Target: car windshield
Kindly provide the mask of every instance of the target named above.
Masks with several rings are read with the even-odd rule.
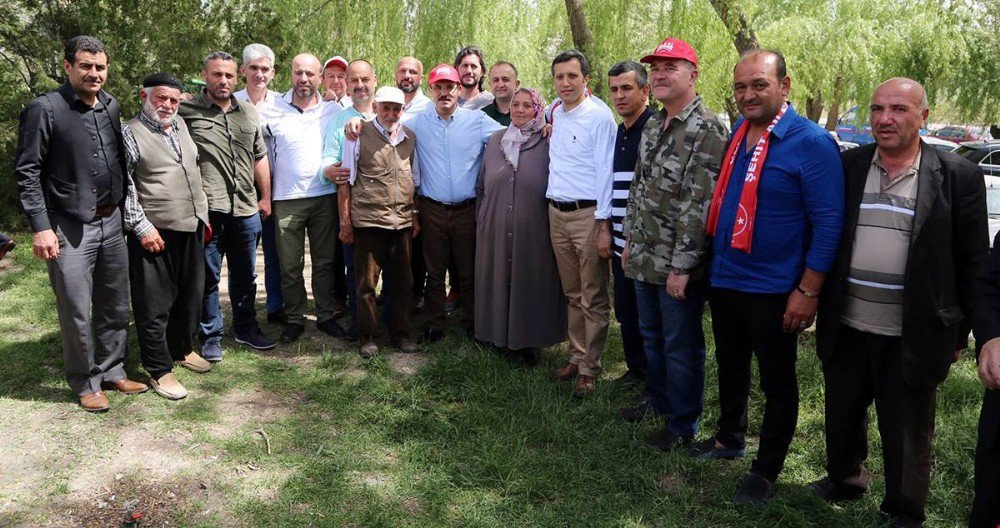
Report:
[[[987,212],[989,216],[994,217],[1000,216],[1000,187],[988,187],[986,190]]]
[[[973,162],[977,164],[981,161],[984,156],[984,154],[981,150],[973,148],[968,147],[963,145],[954,151],[954,153]]]

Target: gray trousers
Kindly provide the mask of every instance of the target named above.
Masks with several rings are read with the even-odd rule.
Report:
[[[59,240],[59,258],[47,262],[49,275],[56,301],[67,382],[72,390],[79,396],[99,391],[102,381],[111,382],[125,378],[124,361],[126,352],[129,317],[129,293],[127,248],[123,237],[121,212],[117,211],[108,216],[85,224],[50,212],[50,221]]]

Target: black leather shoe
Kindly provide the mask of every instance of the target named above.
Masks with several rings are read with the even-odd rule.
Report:
[[[811,493],[829,502],[847,502],[860,500],[867,491],[867,487],[858,486],[841,482],[837,482],[827,476],[809,484],[806,489]]]
[[[316,328],[321,331],[332,337],[342,337],[344,334],[344,330],[335,320],[331,319],[316,324]]]
[[[689,446],[694,438],[690,437],[682,437],[669,430],[663,429],[646,438],[646,443],[659,449],[664,452],[669,452],[679,448],[685,448]]]
[[[749,473],[743,480],[739,488],[733,498],[733,502],[737,504],[752,505],[761,506],[774,496],[774,484],[770,481],[754,473]]]
[[[289,323],[288,322],[287,316],[284,310],[279,310],[275,312],[267,312],[267,319],[268,323],[285,325]]]
[[[437,329],[429,328],[424,331],[422,338],[423,343],[433,343],[441,340],[444,336],[444,332]]]
[[[281,344],[289,344],[294,342],[301,336],[304,331],[304,326],[296,323],[287,324],[280,337]]]

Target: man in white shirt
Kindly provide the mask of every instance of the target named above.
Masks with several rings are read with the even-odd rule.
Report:
[[[577,376],[573,395],[579,397],[592,393],[601,370],[600,360],[608,333],[610,303],[608,287],[610,271],[608,261],[611,255],[610,221],[613,180],[613,153],[617,126],[607,106],[597,104],[587,92],[590,68],[586,57],[575,49],[557,54],[551,66],[555,88],[562,103],[552,110],[552,133],[550,143],[549,185],[545,196],[549,199],[550,234],[564,292],[568,299],[568,329],[571,356],[568,363],[555,371],[555,378],[565,380]]]
[[[396,66],[395,75],[396,86],[404,93],[405,101],[403,109],[405,115],[411,116],[424,110],[432,101],[423,93],[421,88],[423,77],[423,66],[421,61],[414,57],[407,56],[399,59]]]
[[[263,132],[275,157],[272,174],[272,211],[276,221],[276,236],[281,269],[283,297],[288,323],[281,336],[282,343],[292,343],[303,333],[307,299],[303,276],[304,242],[308,232],[312,267],[312,289],[315,302],[318,329],[334,337],[343,336],[343,330],[333,318],[334,249],[337,243],[338,221],[335,187],[323,178],[323,132],[331,117],[341,110],[339,104],[322,100],[319,91],[321,76],[321,64],[315,56],[305,53],[294,57],[291,67],[293,88],[276,101],[274,115],[269,117]]]

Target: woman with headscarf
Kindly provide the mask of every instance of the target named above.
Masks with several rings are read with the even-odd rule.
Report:
[[[529,364],[537,363],[538,349],[562,342],[566,335],[566,305],[549,236],[547,202],[545,195],[548,182],[548,142],[542,138],[541,131],[545,124],[542,98],[535,90],[519,88],[515,93],[510,106],[511,126],[492,134],[485,148],[482,166],[477,183],[477,235],[475,269],[475,337],[508,353],[519,355]]]

